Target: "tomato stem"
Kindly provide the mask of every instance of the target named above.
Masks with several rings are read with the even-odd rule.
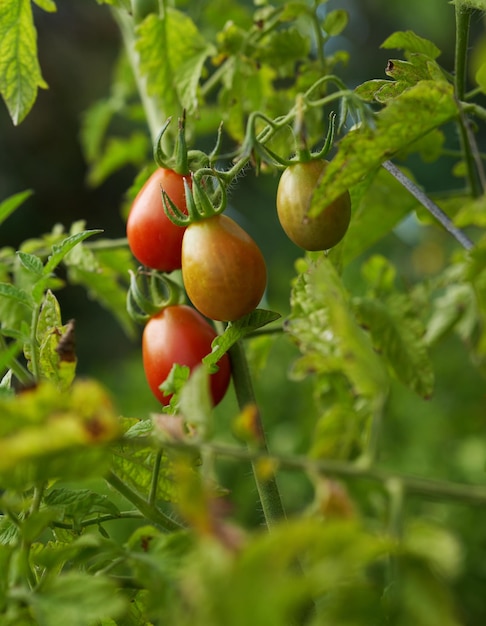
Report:
[[[270,528],[279,520],[286,518],[278,486],[274,474],[269,478],[261,478],[258,458],[251,458],[252,469],[267,527]],[[249,405],[257,405],[251,377],[243,345],[240,340],[230,348],[229,353],[231,361],[233,380],[239,408],[242,410]],[[260,414],[257,410],[257,428],[259,432],[259,440],[256,448],[257,452],[268,454],[268,449]],[[248,444],[249,450],[254,451],[256,447]]]
[[[129,269],[130,280],[130,284],[127,295],[127,310],[131,318],[138,323],[145,324],[149,318],[155,315],[165,308],[172,305],[180,303],[183,297],[183,292],[180,285],[163,274],[154,270],[146,271],[141,267],[136,274]]]
[[[130,502],[148,519],[168,531],[179,530],[182,526],[155,506],[151,504],[138,493],[132,489],[112,471],[109,471],[105,477],[105,479],[110,485]]]
[[[459,102],[464,100],[465,92],[467,65],[467,56],[469,41],[470,21],[473,10],[459,2],[455,6],[456,29],[454,86],[456,98]],[[478,197],[482,192],[486,184],[483,167],[469,121],[465,116],[464,109],[460,109],[458,123],[460,140],[467,172],[467,177],[472,195]]]
[[[423,205],[433,216],[462,246],[465,250],[470,250],[474,247],[474,243],[458,228],[455,225],[445,213],[410,179],[396,166],[390,161],[385,161],[382,166]]]

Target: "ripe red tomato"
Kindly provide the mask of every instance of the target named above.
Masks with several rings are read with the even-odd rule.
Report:
[[[326,250],[336,245],[344,237],[349,225],[351,214],[351,203],[349,193],[345,192],[330,204],[316,217],[307,217],[313,193],[321,176],[328,164],[324,159],[290,165],[283,173],[279,182],[276,201],[278,217],[281,225],[288,237],[298,246],[309,251]]]
[[[265,290],[267,275],[264,257],[254,240],[232,219],[224,215],[215,216],[192,223],[185,232],[182,245],[182,277],[187,294],[195,307],[206,316],[216,320],[233,321],[251,312],[259,303]]]
[[[150,268],[166,272],[181,268],[181,246],[185,228],[173,224],[165,214],[162,202],[162,188],[167,193],[169,197],[180,210],[187,214],[184,186],[184,177],[170,169],[158,168],[149,178],[139,192],[133,202],[127,221],[127,236],[130,249],[138,261]],[[190,177],[185,178],[190,184]]]
[[[167,307],[148,321],[144,329],[142,339],[142,350],[143,364],[147,381],[154,395],[164,406],[170,402],[170,395],[165,395],[159,388],[169,374],[173,364],[186,365],[192,370],[201,365],[202,358],[211,352],[211,344],[217,333],[208,322],[194,309],[185,305],[174,305]],[[210,375],[210,390],[213,404],[217,405],[223,398],[229,385],[231,373],[229,357],[226,353],[218,362],[218,371]]]

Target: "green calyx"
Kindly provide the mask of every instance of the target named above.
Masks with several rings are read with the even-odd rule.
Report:
[[[136,273],[130,270],[130,284],[127,295],[127,310],[132,319],[138,323],[145,324],[149,318],[157,314],[166,307],[182,303],[184,296],[181,286],[165,275],[155,270],[146,270],[140,267]]]
[[[190,224],[194,222],[212,217],[221,213],[226,209],[227,199],[226,183],[222,175],[216,170],[209,168],[201,168],[192,175],[191,183],[184,179],[185,196],[187,209],[187,214],[182,211],[177,207],[164,190],[162,190],[162,202],[164,210],[168,218],[175,224],[182,227],[186,227]]]

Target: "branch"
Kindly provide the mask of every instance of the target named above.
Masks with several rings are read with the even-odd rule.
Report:
[[[251,461],[254,477],[266,522],[269,529],[276,521],[286,518],[275,476],[261,479],[258,464],[259,459],[268,455],[267,445],[259,411],[257,410],[256,414],[258,422],[259,440],[258,448],[248,448],[247,459]],[[255,397],[251,378],[242,342],[238,342],[230,348],[229,353],[231,360],[233,380],[239,407],[241,411],[249,405],[256,405]]]
[[[461,230],[457,228],[447,215],[412,181],[397,167],[390,161],[386,161],[381,165],[399,182],[429,211],[432,215],[466,250],[470,250],[474,248],[474,244]]]
[[[204,443],[200,445],[183,444],[177,443],[174,447],[199,450],[206,449],[215,455],[236,460],[244,460],[253,462],[268,461],[275,465],[286,469],[301,470],[313,473],[361,479],[381,483],[385,488],[394,483],[401,483],[405,492],[433,499],[457,501],[473,505],[486,505],[486,487],[418,477],[384,469],[370,467],[343,461],[322,459],[313,459],[308,457],[272,454],[262,450],[250,450],[242,447],[211,443]]]

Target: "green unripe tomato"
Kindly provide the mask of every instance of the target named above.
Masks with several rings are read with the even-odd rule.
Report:
[[[347,191],[332,202],[317,216],[311,218],[308,214],[313,194],[320,178],[329,162],[325,160],[314,160],[306,162],[292,164],[283,173],[279,182],[276,201],[278,217],[281,225],[288,237],[298,246],[309,251],[327,250],[339,243],[344,236],[348,228],[351,215],[351,200]]]

